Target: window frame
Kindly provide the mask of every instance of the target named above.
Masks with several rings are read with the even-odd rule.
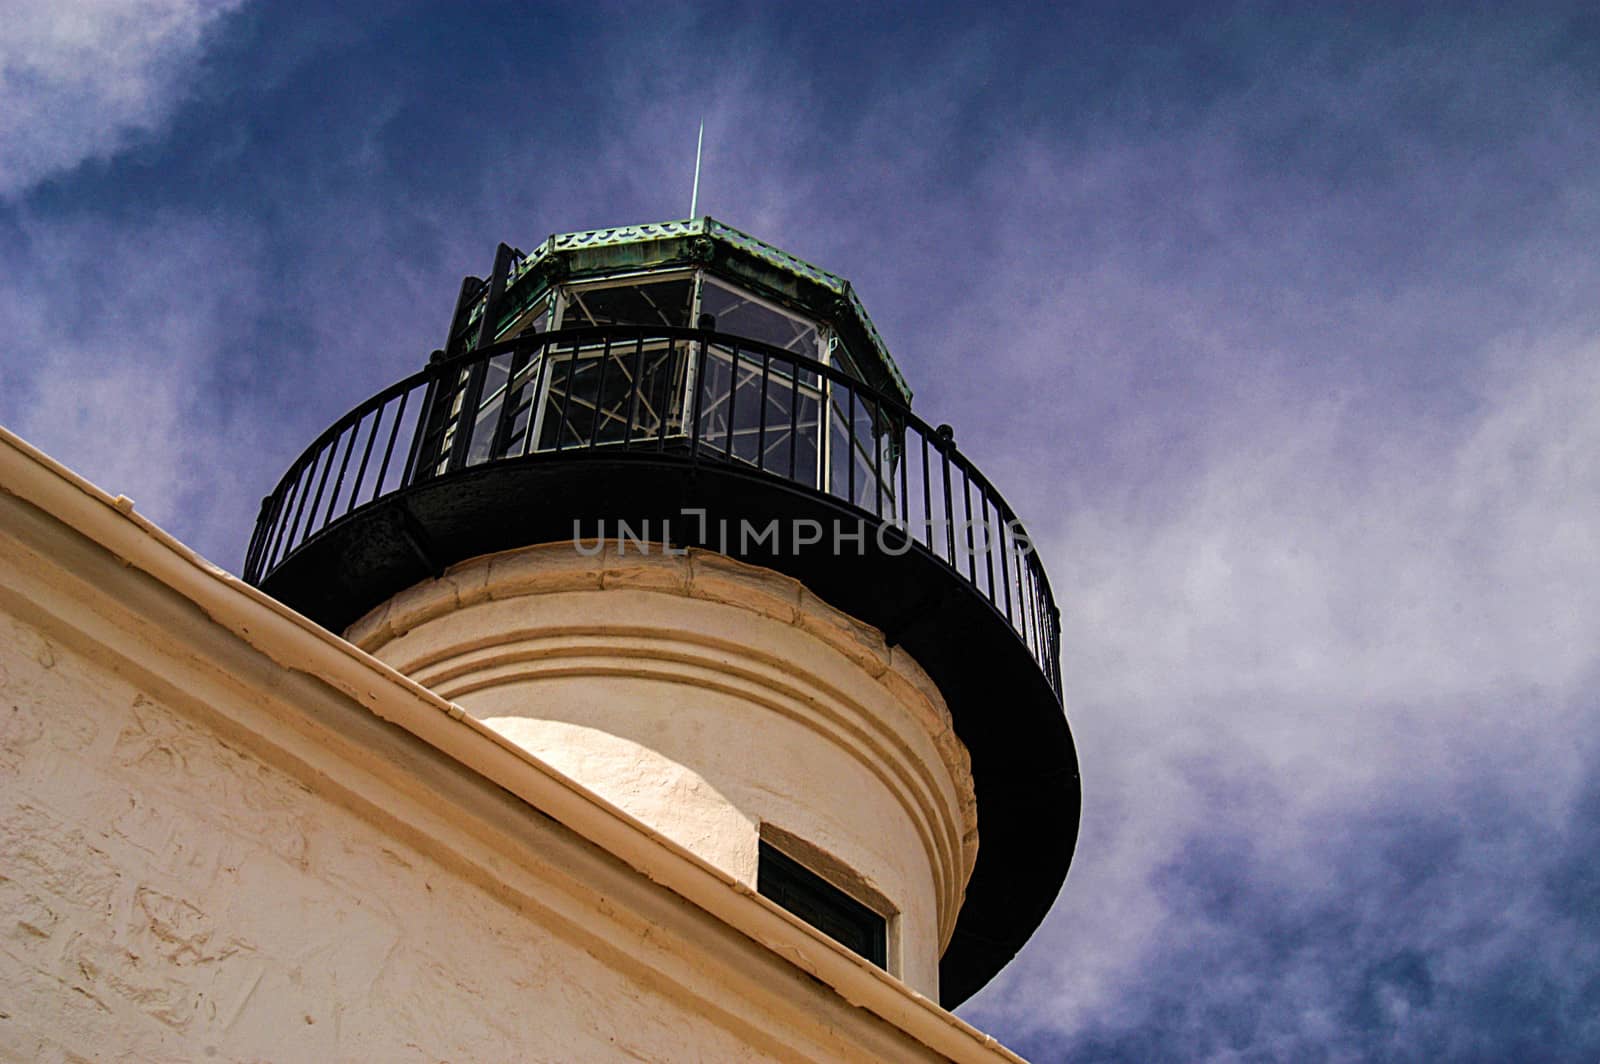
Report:
[[[792,850],[800,848],[780,846],[770,838],[771,832],[763,831],[758,843],[757,876],[757,893],[829,938],[891,974],[897,974],[895,939],[896,915],[882,911],[889,907],[882,899],[872,905],[858,896],[862,891],[847,890],[831,877],[822,874],[809,862],[795,856]],[[825,927],[813,916],[821,914],[859,933],[855,942],[846,941]]]

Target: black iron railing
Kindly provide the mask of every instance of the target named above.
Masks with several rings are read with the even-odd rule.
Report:
[[[704,330],[606,326],[531,335],[436,362],[358,405],[319,436],[293,464],[263,505],[245,560],[245,580],[259,585],[299,548],[328,527],[408,488],[490,463],[550,460],[579,451],[634,452],[716,463],[778,478],[842,504],[864,520],[882,550],[930,553],[983,596],[1026,646],[1060,699],[1058,615],[1044,570],[1014,513],[991,483],[956,449],[949,429],[930,427],[902,404],[827,364],[778,347]]]

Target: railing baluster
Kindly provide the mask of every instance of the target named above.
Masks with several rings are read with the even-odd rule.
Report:
[[[997,516],[1001,518],[1000,539],[1000,568],[1002,579],[1004,614],[1009,624],[1012,619],[1011,586],[1009,571],[1010,554],[1008,550],[1010,533],[1010,519],[997,506]]]
[[[856,393],[855,388],[847,386],[849,399],[846,423],[848,431],[846,442],[846,459],[848,487],[847,501],[853,505],[857,504],[856,491],[856,441],[855,437]]]
[[[540,337],[537,365],[530,376],[532,389],[529,401],[528,421],[524,431],[522,455],[533,454],[538,442],[536,432],[541,426],[547,404],[546,399],[549,386],[546,381],[553,381],[554,365],[549,356],[550,345],[548,338]]]
[[[1052,688],[1059,700],[1062,694],[1060,642],[1061,636],[1060,613],[1053,600],[1050,604],[1051,630],[1051,639],[1047,662],[1045,664]]]
[[[638,418],[644,379],[643,366],[643,351],[644,339],[642,334],[636,338],[634,357],[634,371],[629,400],[629,409],[623,444],[625,449],[630,449]]]
[[[791,481],[797,481],[797,462],[800,445],[799,432],[799,419],[802,400],[801,370],[798,364],[791,363],[792,375],[790,392],[791,400],[788,476]],[[821,419],[819,414],[819,428]]]
[[[871,441],[873,453],[875,502],[874,513],[881,522],[883,514],[882,510],[883,494],[882,471],[882,442],[879,420],[881,408],[875,403],[870,406],[872,426],[872,437]]]
[[[276,503],[276,491],[274,494],[264,497],[258,515],[245,555],[244,569],[244,577],[248,582],[258,576],[259,559],[258,555],[269,526],[267,518]]]
[[[1036,659],[1040,656],[1044,643],[1045,635],[1043,627],[1043,619],[1041,611],[1042,599],[1040,595],[1037,577],[1034,573],[1034,578],[1030,580],[1030,602],[1033,621],[1033,648]]]
[[[924,509],[922,513],[923,523],[923,543],[932,552],[936,554],[933,544],[934,530],[928,449],[929,445],[928,436],[919,430],[917,434],[920,441],[922,459],[921,466]]]
[[[899,469],[900,481],[898,494],[895,509],[902,523],[909,532],[910,521],[909,480],[909,455],[904,445],[904,428],[899,439],[900,444]]]
[[[1037,638],[1034,621],[1033,580],[1032,566],[1028,565],[1025,569],[1023,575],[1025,582],[1019,589],[1019,607],[1022,616],[1023,638],[1031,653],[1037,655]]]
[[[678,356],[678,341],[674,339],[668,343],[668,359],[667,364],[669,371],[665,378],[664,394],[658,414],[658,428],[655,448],[659,452],[664,450],[669,420],[668,413],[674,405],[682,406],[672,402],[673,379],[676,375],[674,371]],[[687,387],[687,355],[685,355],[685,384]],[[683,402],[688,402],[687,393],[683,398]]]
[[[980,514],[982,519],[984,552],[987,578],[987,593],[991,603],[994,603],[996,593],[994,577],[994,564],[993,559],[995,547],[992,524],[989,514],[991,507],[987,494],[980,484]]]
[[[1051,643],[1051,631],[1049,619],[1049,607],[1042,586],[1039,590],[1039,621],[1041,633],[1039,651],[1037,657],[1042,661],[1048,653],[1048,649]]]
[[[1034,653],[1034,641],[1031,634],[1030,608],[1029,604],[1031,580],[1031,565],[1019,564],[1017,593],[1018,631],[1023,642],[1029,649],[1030,653]]]
[[[950,459],[948,451],[949,444],[947,440],[941,439],[940,449],[943,471],[943,517],[946,535],[948,553],[947,558],[949,564],[959,572],[955,543],[954,512],[952,500],[950,468]]]
[[[603,431],[605,386],[611,350],[611,339],[608,335],[603,344],[595,394],[594,411],[587,448],[592,449],[596,446]]]
[[[491,462],[505,456],[510,428],[513,423],[517,404],[513,402],[513,389],[521,369],[519,359],[526,349],[520,345],[504,355],[508,358],[506,379],[503,386],[500,406],[495,419],[495,426],[491,434],[486,461]]]
[[[771,353],[763,350],[762,358],[760,394],[758,404],[758,417],[756,459],[757,468],[766,471],[766,427],[768,412],[768,388],[771,366]]]
[[[541,336],[531,357],[523,390],[526,397],[526,423],[523,430],[520,449],[516,455],[522,456],[532,453],[537,441],[536,427],[542,415],[541,405],[545,395],[544,376],[548,363],[547,345]]]
[[[246,576],[247,582],[258,583],[272,565],[272,542],[278,527],[277,515],[282,505],[281,484],[271,495],[272,504],[268,511],[269,515],[263,525],[263,530],[258,548],[256,564],[249,567],[250,571]]]
[[[287,476],[280,483],[280,490],[286,487],[276,520],[276,528],[272,543],[269,547],[263,571],[263,575],[273,567],[281,557],[280,548],[285,537],[288,524],[288,512],[293,506],[297,498],[298,481]],[[291,474],[295,468],[291,465]]]
[[[567,372],[562,401],[557,423],[554,450],[559,453],[563,448],[564,435],[569,423],[569,411],[575,384],[580,344],[575,338],[572,343],[572,351],[566,364]],[[552,367],[552,384],[554,379],[554,371]]]
[[[413,389],[407,389],[400,393],[400,399],[378,474],[375,482],[371,501],[375,500],[382,494],[387,472],[400,427],[403,421],[406,404]]]
[[[1019,558],[1018,564],[1017,603],[1017,609],[1019,624],[1019,633],[1032,651],[1032,645],[1028,638],[1028,626],[1026,600],[1028,582],[1031,580],[1031,566],[1025,561]]]
[[[305,479],[304,489],[297,504],[295,516],[290,528],[288,537],[286,541],[286,550],[291,549],[296,545],[296,537],[299,527],[300,519],[306,509],[305,504],[311,493],[309,489],[310,482],[315,478],[315,470],[322,453],[320,449],[302,471],[302,475]]]
[[[436,367],[430,366],[423,402],[419,410],[417,429],[413,436],[406,463],[402,472],[401,483],[402,487],[412,484],[419,478],[420,471],[418,467],[425,438],[429,433],[429,418],[435,415],[435,405],[440,390],[439,385],[443,375]]]
[[[977,582],[976,565],[976,554],[974,545],[972,516],[970,492],[970,480],[963,462],[962,467],[962,496],[966,535],[968,571],[970,580],[975,586]]]
[[[817,489],[824,494],[833,494],[836,490],[832,475],[833,425],[835,418],[835,404],[832,378],[822,374],[818,374],[818,424],[817,428],[818,472]]]
[[[466,468],[475,432],[483,388],[490,360],[481,357],[463,368],[463,380],[458,384],[461,397],[460,409],[455,418],[455,432],[445,471],[450,472]],[[489,309],[486,305],[484,322],[487,329]]]
[[[322,472],[318,480],[318,486],[309,511],[301,540],[309,539],[320,527],[317,517],[324,491],[332,468],[335,445],[330,443],[319,457]]]
[[[330,495],[328,508],[323,519],[323,527],[332,519],[333,510],[335,510],[353,449],[355,438],[360,424],[359,420],[351,426],[346,444],[344,457],[341,462],[339,472]]]
[[[730,366],[729,389],[727,412],[727,427],[724,451],[724,457],[731,460],[735,457],[735,432],[736,424],[735,417],[738,386],[738,373],[741,350],[736,344],[730,348]]]
[[[348,497],[345,514],[350,513],[359,497],[383,415],[387,404],[379,404],[372,411],[372,421],[360,463]]]
[[[690,397],[693,410],[691,430],[691,457],[698,461],[701,436],[701,425],[703,402],[702,398],[705,388],[705,371],[707,360],[707,345],[703,336],[698,343],[695,367],[695,377],[692,386],[693,391]]]

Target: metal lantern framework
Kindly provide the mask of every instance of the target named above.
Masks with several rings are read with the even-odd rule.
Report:
[[[825,365],[907,404],[911,394],[849,283],[708,217],[694,220],[553,236],[529,255],[501,245],[490,279],[466,278],[441,359],[536,334],[629,325],[668,330],[698,327],[776,348],[779,371],[760,372],[727,344],[711,343],[705,360],[692,358],[666,334],[629,353],[594,333],[590,343],[569,349],[526,345],[482,363],[462,366],[446,403],[434,403],[424,445],[422,467],[437,469],[574,446],[615,444],[640,436],[677,440],[723,436],[736,459],[788,471],[790,476],[827,491],[842,477],[892,493],[893,483],[876,484],[881,468],[895,463],[893,427],[878,423],[876,409],[848,410],[849,389],[827,389],[823,375],[783,362],[785,356]],[[852,416],[868,423],[846,427]]]

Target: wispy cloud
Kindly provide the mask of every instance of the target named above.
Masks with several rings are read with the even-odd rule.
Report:
[[[201,56],[206,32],[218,17],[239,5],[243,0],[12,0],[0,25],[0,93],[6,101],[0,112],[0,201],[27,189],[37,181],[90,160],[104,159],[160,128],[188,87],[187,71]]]
[[[25,221],[26,265],[0,293],[0,327],[8,341],[0,415],[10,427],[112,492],[128,494],[144,511],[164,520],[183,513],[188,534],[210,546],[213,529],[225,528],[232,539],[259,492],[227,472],[248,464],[272,412],[251,403],[250,330],[261,315],[261,280],[251,264],[254,235],[249,228],[160,214],[134,225]],[[231,565],[237,560],[225,553],[216,560]]]
[[[1596,1044],[1587,960],[1600,945],[1595,919],[1571,904],[1596,784],[1594,680],[1600,643],[1600,343],[1590,298],[1600,275],[1587,253],[1594,185],[1594,95],[1560,65],[1510,70],[1471,35],[1368,51],[1337,70],[1311,61],[1159,129],[1099,126],[1077,150],[1044,136],[986,170],[1006,196],[1030,200],[1035,214],[1014,213],[982,299],[978,319],[941,345],[952,368],[1004,334],[1017,354],[982,362],[999,386],[975,444],[1013,467],[1041,536],[1062,601],[1069,708],[1085,766],[1085,834],[1061,904],[1020,961],[970,1007],[971,1016],[1044,1059],[1456,1059],[1579,1058]],[[1460,99],[1396,125],[1388,116],[1459,84]],[[1297,174],[1284,155],[1317,155],[1328,168]],[[1299,129],[1291,144],[1263,149],[1263,130]],[[1053,446],[1028,446],[1039,426],[1054,426]]]
[[[1062,905],[1023,960],[978,1002],[978,1015],[1044,1045],[1119,1045],[1119,1059],[1219,1059],[1252,1048],[1276,1059],[1307,1056],[1331,1036],[1307,1018],[1321,1008],[1356,1012],[1322,1017],[1357,1056],[1399,1059],[1397,1047],[1455,1052],[1462,1046],[1443,1037],[1473,995],[1488,994],[1509,968],[1559,989],[1546,1007],[1573,1011],[1585,977],[1565,950],[1544,950],[1555,921],[1546,902],[1511,904],[1573,874],[1585,859],[1582,812],[1597,784],[1593,685],[1600,634],[1600,408],[1600,346],[1591,341],[1519,350],[1516,372],[1486,372],[1482,408],[1454,442],[1442,446],[1431,425],[1394,425],[1353,469],[1338,426],[1359,413],[1339,407],[1267,426],[1275,451],[1248,447],[1211,454],[1182,506],[1156,518],[1117,502],[1068,515],[1048,552],[1063,592],[1069,704],[1085,765],[1086,814],[1083,844]],[[1408,1005],[1416,1019],[1405,1032],[1361,1026],[1364,968],[1394,955],[1421,958],[1437,995]],[[1562,910],[1579,925],[1574,951],[1600,945],[1600,928],[1582,910]],[[1439,954],[1448,937],[1467,940],[1468,960]],[[1245,1025],[1236,1042],[1205,1043],[1228,1023]],[[1502,1049],[1527,1034],[1500,1017]],[[1420,916],[1449,921],[1449,935]]]

